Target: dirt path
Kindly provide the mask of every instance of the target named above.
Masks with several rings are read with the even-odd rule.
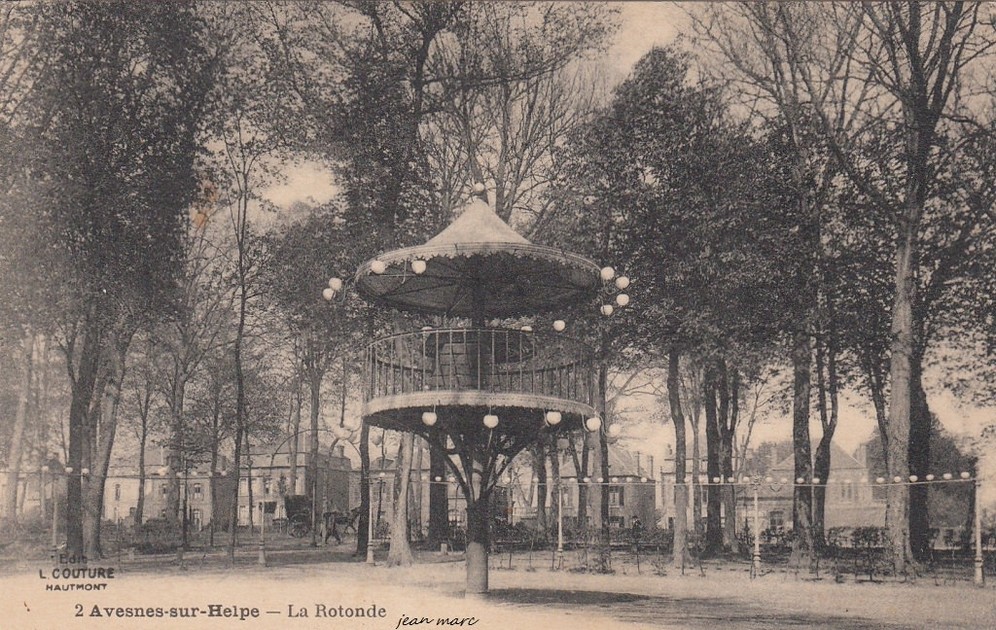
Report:
[[[714,572],[707,576],[591,575],[546,570],[492,570],[490,595],[472,601],[461,597],[465,566],[454,558],[407,568],[371,567],[358,562],[291,562],[292,557],[274,567],[260,567],[247,562],[231,570],[211,563],[181,567],[150,562],[116,565],[113,577],[68,579],[52,576],[53,565],[21,570],[0,579],[3,607],[0,629],[66,628],[274,628],[405,629],[461,625],[479,630],[507,630],[515,628],[623,629],[664,628],[996,628],[996,589],[959,586],[811,583],[778,573],[752,581],[745,574]],[[99,590],[67,591],[46,590],[51,584],[105,584]],[[325,559],[345,560],[329,552]]]

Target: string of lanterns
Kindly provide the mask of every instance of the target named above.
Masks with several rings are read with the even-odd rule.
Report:
[[[658,480],[645,476],[637,477],[631,476],[606,478],[585,476],[579,482],[572,477],[562,479],[569,479],[574,483],[579,483],[587,485],[641,485]],[[928,483],[962,483],[977,480],[969,472],[961,472],[957,476],[951,473],[944,474],[941,479],[934,479],[929,481],[905,482],[888,482],[882,478],[873,485],[910,485]],[[718,476],[711,480],[703,478],[698,485],[705,486],[749,486],[759,483],[745,477],[740,479],[730,478],[724,480]],[[441,483],[450,484],[456,482],[455,478],[451,476],[444,478],[437,476],[431,480],[428,475],[421,475],[421,481],[431,483]],[[815,485],[819,483],[818,479],[813,483],[800,482],[792,483],[786,478],[782,478],[777,484],[787,487],[803,487]],[[512,480],[506,477],[501,480],[504,485],[512,485]],[[767,477],[763,482],[770,484],[776,483],[774,479]],[[849,480],[844,482],[828,481],[832,484],[853,483]],[[412,477],[418,477],[418,472],[412,472]],[[385,473],[381,472],[379,477],[384,477]],[[866,479],[863,483],[870,485]]]
[[[555,427],[563,421],[563,415],[560,411],[550,410],[543,413],[543,420],[549,427]],[[421,422],[428,427],[434,427],[440,419],[434,407],[432,411],[428,410],[421,412]],[[602,419],[596,415],[584,420],[583,425],[588,432],[597,432],[602,426]],[[490,410],[483,417],[483,425],[489,429],[495,429],[499,424],[499,416]],[[607,428],[606,435],[611,439],[617,439],[621,434],[621,428],[616,423]]]
[[[878,477],[872,482],[868,477],[863,477],[856,481],[850,478],[840,479],[828,478],[825,483],[831,485],[838,485],[859,484],[884,486],[897,485],[922,485],[936,483],[958,483],[977,479],[970,472],[962,471],[956,475],[952,473],[944,473],[939,477],[933,474],[928,474],[922,480],[916,475],[911,475],[905,479],[899,476],[894,476],[890,481],[884,477]],[[762,478],[748,476],[734,477],[717,477],[700,476],[699,485],[749,485],[763,483],[797,487],[824,486],[823,480],[818,477],[805,478],[799,477],[794,480],[784,477],[777,480],[770,476]],[[691,483],[690,477],[685,477],[683,483]]]

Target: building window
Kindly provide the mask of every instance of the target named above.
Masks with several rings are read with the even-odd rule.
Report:
[[[854,490],[852,484],[846,483],[841,486],[841,499],[848,501],[853,501],[854,497]]]
[[[263,490],[264,495],[268,495],[271,493],[272,479],[267,477],[262,480]]]
[[[779,510],[769,512],[769,528],[774,529],[784,528],[784,511]]]
[[[116,501],[120,501],[121,497],[121,488],[120,484],[115,484],[114,487],[114,500]]]
[[[609,486],[609,505],[613,507],[619,507],[624,506],[624,490],[622,486]]]
[[[161,486],[161,495],[165,497],[168,493],[168,484],[164,483]]]
[[[574,501],[574,495],[570,491],[565,488],[561,491],[562,499],[562,506],[566,508],[572,508]]]
[[[193,498],[196,500],[200,500],[203,498],[202,489],[202,483],[195,483],[193,486]]]

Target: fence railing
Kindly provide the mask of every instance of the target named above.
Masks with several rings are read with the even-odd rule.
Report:
[[[376,340],[366,349],[364,402],[380,397],[439,390],[528,394],[556,397],[593,405],[595,401],[595,374],[593,353],[586,345],[568,336],[506,329],[449,328],[398,334]]]

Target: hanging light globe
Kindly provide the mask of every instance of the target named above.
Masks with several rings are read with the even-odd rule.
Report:
[[[327,301],[331,301],[335,296],[335,291],[332,289],[327,287],[322,290],[322,297]]]
[[[630,301],[629,294],[621,293],[616,296],[616,302],[618,306],[623,307],[627,306]]]
[[[602,305],[600,310],[603,316],[610,316],[614,313],[614,308],[610,303]]]
[[[383,274],[386,270],[387,266],[383,261],[379,260],[375,260],[370,264],[371,271],[375,274]]]
[[[601,420],[598,416],[594,416],[585,420],[585,426],[588,431],[593,432],[597,431],[601,426]]]
[[[951,473],[944,473],[942,476],[944,480],[951,480],[953,476]]]
[[[547,423],[551,426],[556,426],[561,422],[562,418],[562,414],[558,411],[548,411],[545,415],[545,419]]]
[[[483,421],[484,426],[489,429],[493,429],[497,427],[499,423],[499,419],[497,415],[493,414],[488,414],[484,416]]]
[[[620,290],[625,290],[630,284],[630,279],[626,276],[618,276],[615,281],[615,286]]]
[[[621,433],[621,428],[618,424],[613,424],[608,427],[607,431],[607,435],[612,438],[618,437]]]
[[[960,477],[963,479],[968,479],[972,476],[969,472],[965,471],[960,473]]]
[[[432,411],[426,411],[422,413],[421,419],[423,423],[427,426],[431,426],[435,425],[438,419],[436,412]]]
[[[426,261],[418,259],[420,260],[415,260],[411,263],[412,271],[416,274],[420,275],[426,271],[427,265]]]
[[[525,325],[523,326],[522,326],[520,330],[527,333],[533,332],[533,330],[531,326]]]
[[[600,276],[603,281],[608,281],[612,280],[615,276],[615,270],[610,266],[605,266],[600,271]]]
[[[556,332],[561,332],[565,330],[566,324],[564,320],[557,320],[553,322],[553,327]]]
[[[914,483],[918,481],[918,476],[916,475],[910,475],[909,478],[910,482],[914,482]]]
[[[343,286],[343,282],[340,278],[336,277],[331,277],[328,283],[329,288],[336,292],[341,290]]]

